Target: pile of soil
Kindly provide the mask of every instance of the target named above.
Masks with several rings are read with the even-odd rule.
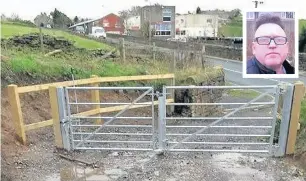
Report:
[[[5,45],[6,43],[7,48],[15,46],[20,47],[25,47],[40,48],[40,37],[39,33],[33,33],[31,34],[26,34],[18,36],[15,36],[6,40],[7,39],[3,39],[1,40]],[[52,36],[47,35],[43,35],[43,40],[44,48],[49,49],[70,49],[74,48],[73,43],[65,39],[62,39],[56,38]]]
[[[70,41],[66,39],[52,36],[44,34],[43,37],[43,43],[45,51],[49,51],[48,52],[59,49],[63,51],[63,53],[78,53],[89,56],[96,57],[100,57],[105,55],[110,52],[109,51],[102,49],[88,50],[84,48],[78,48],[74,46],[74,42]],[[21,48],[40,49],[41,44],[40,41],[40,34],[38,33],[32,33],[13,37],[8,39],[1,39],[1,43],[6,49],[15,48]],[[109,58],[114,58],[118,57],[118,56],[115,51],[110,54]]]

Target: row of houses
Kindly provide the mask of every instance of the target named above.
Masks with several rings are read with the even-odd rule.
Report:
[[[153,31],[152,36],[162,38],[173,38],[196,37],[214,37],[218,35],[219,20],[218,15],[194,14],[181,14],[183,15],[176,14],[175,6],[158,6],[145,6],[141,8],[141,12],[139,16],[134,16],[127,19],[123,20],[117,15],[113,13],[106,15],[105,17],[76,24],[70,27],[72,29],[76,31],[82,31],[86,33],[91,33],[91,27],[95,26],[99,26],[104,28],[107,33],[124,34],[138,36],[142,35],[144,26],[144,24],[148,23]]]
[[[141,25],[148,21],[154,31],[154,36],[157,37],[174,38],[197,37],[216,37],[218,34],[219,21],[218,15],[194,14],[184,14],[180,15],[175,13],[175,6],[146,6],[142,8],[140,16],[136,16],[130,17],[125,21],[125,29],[127,33],[141,31]]]

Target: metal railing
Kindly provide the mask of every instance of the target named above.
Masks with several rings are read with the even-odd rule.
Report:
[[[155,151],[156,153],[171,152],[232,152],[255,153],[268,153],[271,155],[281,156],[285,154],[290,120],[290,111],[292,106],[293,86],[292,84],[286,86],[282,85],[264,86],[164,86],[162,93],[154,93],[153,87],[74,87],[58,88],[58,98],[61,121],[61,129],[63,142],[66,149],[89,150],[144,151]],[[266,92],[257,92],[259,95],[244,102],[240,100],[236,102],[234,101],[221,102],[214,99],[209,101],[200,99],[195,102],[191,102],[185,101],[177,102],[168,101],[167,96],[173,94],[174,90],[188,91],[193,90],[198,90],[191,95],[212,94],[216,94],[212,91],[217,89],[221,90],[246,89],[261,89]],[[143,91],[140,95],[129,102],[86,102],[75,99],[71,101],[69,95],[69,91],[86,90],[139,90]],[[96,111],[88,113],[84,110],[76,109],[83,112],[79,113],[71,110],[73,106],[95,106],[98,105],[125,105],[118,110],[102,112]],[[279,101],[282,105],[282,120],[279,126],[278,141],[274,142],[277,114],[279,106]],[[214,107],[214,112],[219,114],[214,114],[202,115],[201,109],[194,109],[198,106]],[[192,114],[186,115],[173,112],[178,106],[183,106],[193,110]],[[258,114],[254,110],[247,112],[245,108],[252,105],[266,105],[271,107],[262,109]],[[133,108],[142,108],[148,107],[150,108],[141,115],[136,115],[137,111],[127,115],[122,114]],[[237,106],[229,112],[221,106]],[[120,111],[114,115],[99,115],[103,113],[116,112],[114,111]],[[106,122],[94,125],[93,120],[103,120]],[[149,96],[148,102],[140,102],[145,96]],[[158,105],[158,111],[155,116],[154,109],[154,105]],[[153,101],[156,94],[159,101]],[[279,100],[279,96],[283,96],[281,102]],[[219,92],[220,96],[227,95]],[[137,121],[143,121],[139,124]]]
[[[276,85],[271,86],[164,86],[163,91],[159,99],[159,152],[170,151],[189,151],[193,152],[197,151],[202,152],[235,152],[258,153],[268,153],[272,154],[273,148],[273,142],[277,111],[280,92],[280,86]],[[197,94],[204,94],[202,90],[223,89],[263,89],[268,91],[247,102],[242,102],[237,103],[229,102],[225,103],[213,102],[201,102],[193,103],[183,102],[167,103],[165,102],[167,93],[170,89],[179,90],[199,90]],[[180,116],[167,116],[167,106],[187,106],[191,109],[197,106],[223,106],[226,105],[237,105],[239,106],[232,111],[222,116],[210,117],[201,116],[197,117],[192,115],[188,117]],[[264,113],[259,113],[258,116],[232,116],[250,105],[269,105],[273,106],[272,111],[272,115],[267,115],[263,116]],[[270,94],[273,94],[274,100],[265,102],[255,102]],[[256,140],[268,137],[265,142],[260,142]],[[254,121],[257,122],[262,121],[256,125],[254,125]],[[169,125],[168,121],[172,121],[171,125]],[[182,121],[185,123],[178,123],[178,121]],[[255,138],[255,141],[251,139],[249,138]],[[174,131],[171,130],[175,127]],[[242,123],[244,125],[238,125]],[[243,131],[245,129],[248,131]]]
[[[154,91],[152,87],[66,87],[64,92],[65,92],[67,111],[67,118],[66,122],[71,131],[62,138],[66,141],[68,136],[69,138],[72,150],[107,150],[146,151],[153,150],[152,143],[154,128],[153,124],[154,124]],[[99,102],[100,103],[86,102],[78,102],[76,98],[72,101],[71,101],[69,96],[71,95],[70,91],[76,91],[78,90],[86,91],[91,90],[133,90],[142,91],[142,93],[131,102],[109,102],[105,103]],[[78,112],[72,113],[72,106],[85,106],[85,105],[89,106],[96,105],[124,105],[125,107],[113,116],[108,116],[94,115],[96,116],[79,115]],[[122,114],[126,112],[135,105],[139,105],[149,107],[151,107],[147,116],[122,116]],[[136,124],[134,121],[138,120],[146,121],[145,124]],[[104,120],[103,124],[94,123],[94,120]],[[138,102],[144,99],[148,100],[147,96],[150,97],[148,102]],[[133,120],[132,124],[128,124],[129,120]],[[134,137],[134,141],[130,139]],[[118,124],[113,122],[118,121]]]

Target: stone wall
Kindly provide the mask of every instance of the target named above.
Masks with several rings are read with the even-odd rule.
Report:
[[[175,92],[175,103],[212,103],[216,102],[221,99],[224,89],[177,89]],[[220,86],[225,85],[224,74],[223,69],[219,67],[215,67],[211,72],[204,73],[200,75],[190,76],[184,80],[181,81],[179,85],[183,85],[190,86],[188,85],[203,86]],[[218,114],[221,111],[220,106],[214,106],[208,105],[210,106],[175,106],[174,113],[184,117],[204,117]]]
[[[206,55],[219,57],[224,58],[234,59],[238,60],[242,60],[242,50],[240,46],[230,46],[206,44],[206,46],[205,44]],[[190,43],[180,42],[169,41],[158,39],[153,38],[151,42],[154,42],[157,47],[159,47],[181,51],[181,50],[188,51],[201,51],[202,49],[204,44],[195,42]],[[121,35],[108,34],[107,36],[111,38],[124,38],[126,41],[143,44],[148,44],[148,40],[142,37],[137,37]]]
[[[216,45],[206,45],[205,48],[205,54],[209,56],[213,56],[228,59],[237,60],[241,60],[242,62],[242,51],[241,47]],[[204,43],[194,43],[190,44],[182,42],[174,42],[162,40],[153,39],[153,41],[157,47],[165,48],[170,49],[175,49],[179,51],[183,50],[184,51],[188,52],[193,51],[198,51],[202,50],[203,44]],[[113,38],[123,38],[127,40],[125,41],[133,42],[141,44],[148,44],[148,40],[142,37],[136,37],[121,35],[109,34],[106,36]],[[306,53],[299,53],[299,70],[306,71]],[[117,46],[118,44],[114,42],[93,38],[89,38],[95,40],[110,44],[110,45]],[[166,57],[164,53],[160,53],[162,57]],[[85,35],[82,35],[74,33],[76,35],[85,37]]]
[[[171,62],[171,64],[175,58],[176,63],[176,67],[177,69],[181,69],[191,67],[202,67],[202,64],[206,63],[201,61],[205,60],[199,51],[184,50],[180,49],[181,50],[176,50],[174,55],[174,51],[170,49],[164,49],[156,47],[155,51],[153,51],[153,48],[144,46],[145,47],[125,46],[126,48],[125,52],[127,58],[133,58],[138,59],[142,58],[153,59],[153,53],[155,56],[155,60],[160,61],[164,61]]]

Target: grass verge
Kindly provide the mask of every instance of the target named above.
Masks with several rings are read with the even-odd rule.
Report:
[[[306,155],[306,99],[305,97],[303,101],[302,101],[300,113],[300,130],[298,132],[296,147],[296,152],[297,154],[301,154],[305,153]],[[305,161],[305,166],[306,164],[306,159]]]
[[[62,78],[71,79],[71,67],[74,71],[75,79],[88,78],[92,75],[97,75],[102,77],[109,76],[121,76],[142,75],[148,73],[144,71],[148,69],[149,64],[138,64],[134,62],[129,61],[123,65],[120,61],[106,60],[102,60],[98,58],[87,57],[82,55],[81,53],[75,52],[73,56],[65,56],[65,53],[60,53],[54,56],[50,57],[46,57],[38,51],[29,50],[21,49],[11,49],[2,51],[2,55],[8,57],[8,60],[2,62],[2,73],[1,77],[4,78],[8,76],[10,72],[21,75],[24,74],[30,75],[34,79]],[[162,70],[159,72],[162,73]]]

